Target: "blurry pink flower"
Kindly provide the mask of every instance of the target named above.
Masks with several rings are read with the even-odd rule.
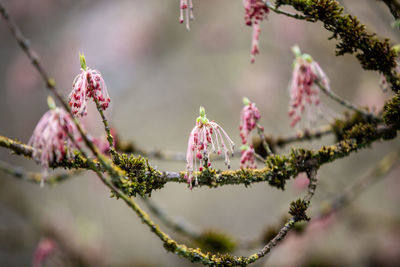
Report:
[[[33,267],[37,267],[44,266],[45,264],[46,259],[57,249],[57,245],[56,242],[51,239],[47,238],[42,238],[39,243],[34,253],[32,263]]]
[[[71,108],[72,112],[75,116],[85,116],[87,113],[87,98],[91,98],[98,101],[103,109],[104,110],[108,108],[110,102],[110,98],[107,89],[106,85],[99,71],[91,69],[86,66],[86,62],[84,56],[80,54],[81,69],[81,73],[74,78],[73,85],[73,89],[69,96],[69,104]]]
[[[308,233],[312,233],[314,235],[319,234],[325,232],[330,229],[337,220],[337,212],[333,211],[328,213],[327,214],[312,220],[311,221],[309,226],[308,227],[307,231]]]
[[[243,0],[243,4],[245,9],[245,21],[246,25],[253,27],[252,39],[251,56],[251,62],[254,63],[255,59],[255,55],[259,53],[259,38],[261,31],[259,23],[264,20],[269,12],[269,9],[263,0]]]
[[[180,15],[179,20],[181,24],[186,20],[186,27],[189,32],[190,29],[190,21],[194,19],[193,10],[193,0],[180,0]],[[184,15],[184,10],[185,12],[185,18]]]
[[[250,145],[243,145],[241,148],[241,155],[240,164],[240,168],[243,168],[256,169],[257,167],[255,160],[255,152],[252,146]]]
[[[315,123],[315,115],[319,110],[320,99],[319,98],[319,88],[317,84],[318,82],[328,90],[330,90],[329,81],[326,75],[320,67],[318,63],[314,61],[310,55],[306,54],[301,54],[300,50],[298,46],[294,46],[291,50],[295,53],[296,58],[293,64],[294,66],[290,88],[290,100],[289,115],[292,119],[291,124],[292,128],[299,122],[303,113],[307,110],[308,121],[311,123]]]
[[[199,171],[201,172],[203,169],[212,166],[209,158],[210,152],[210,148],[219,155],[224,152],[225,159],[225,163],[230,169],[230,162],[228,153],[229,151],[226,145],[223,136],[228,141],[232,155],[234,150],[234,143],[223,129],[214,121],[210,121],[206,118],[205,109],[200,106],[200,115],[196,121],[196,126],[192,130],[189,136],[186,158],[187,164],[187,173],[185,177],[192,189],[192,180],[194,177],[193,173],[194,169],[197,169],[197,160],[199,160]],[[197,176],[196,178],[196,184],[197,182]]]
[[[242,144],[246,144],[250,133],[256,126],[258,121],[261,118],[260,113],[258,109],[255,105],[255,103],[251,102],[248,98],[244,98],[243,100],[244,106],[240,114],[241,119],[240,120],[240,136],[242,140]]]
[[[80,134],[70,115],[65,110],[55,107],[54,101],[49,96],[49,105],[51,109],[44,114],[38,123],[28,144],[34,148],[32,156],[37,162],[40,162],[42,168],[43,178],[46,179],[48,174],[49,165],[53,162],[59,162],[64,159],[68,159],[72,157],[72,148],[78,148],[79,150],[78,142],[83,141]],[[74,142],[70,139],[69,135],[74,138]],[[42,180],[42,186],[44,181]]]
[[[306,174],[305,173],[301,173],[295,178],[294,183],[294,188],[298,191],[303,191],[307,188],[309,184],[309,180]]]
[[[108,154],[110,151],[110,146],[108,141],[106,137],[102,136],[104,137],[92,137],[90,138],[94,145],[98,148],[100,152],[104,154]],[[114,140],[114,147],[115,145],[115,138]]]

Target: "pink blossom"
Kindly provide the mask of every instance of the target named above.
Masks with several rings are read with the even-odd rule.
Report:
[[[255,103],[251,102],[248,98],[244,98],[243,100],[244,106],[240,114],[241,119],[240,120],[240,136],[242,140],[242,144],[246,144],[250,133],[257,125],[258,121],[261,117],[260,113],[258,109],[255,105]]]
[[[28,144],[34,148],[32,156],[37,162],[40,162],[42,168],[43,178],[46,179],[48,174],[49,165],[54,162],[60,162],[63,160],[72,158],[72,148],[79,148],[77,143],[83,141],[80,134],[70,115],[64,110],[54,106],[44,114],[38,123]],[[74,140],[74,142],[70,139],[69,134]]]
[[[57,245],[56,242],[51,239],[47,238],[42,238],[44,239],[41,239],[34,253],[32,263],[33,267],[37,267],[44,266],[44,264],[47,258],[57,249]]]
[[[252,146],[250,145],[243,145],[241,148],[241,152],[240,167],[243,168],[256,169],[257,167],[255,160],[255,152]]]
[[[81,68],[81,73],[74,78],[73,85],[73,89],[69,96],[69,104],[71,108],[72,112],[75,116],[85,116],[87,113],[87,99],[92,97],[93,101],[97,100],[100,104],[103,110],[107,109],[110,103],[110,99],[105,82],[100,72],[96,70],[91,69],[86,66],[86,62],[84,56],[80,54]]]
[[[303,113],[307,110],[307,114],[309,122],[314,123],[315,121],[315,115],[319,110],[320,101],[319,96],[319,88],[317,83],[319,83],[328,90],[330,90],[329,85],[329,81],[326,75],[320,67],[318,63],[314,61],[310,55],[306,54],[301,54],[299,47],[295,45],[292,49],[296,56],[290,88],[290,100],[289,115],[292,119],[291,124],[292,128],[299,122]]]
[[[266,19],[268,12],[269,14],[269,9],[263,0],[243,0],[245,11],[245,21],[246,25],[253,27],[252,39],[251,54],[251,62],[254,63],[255,59],[255,55],[259,53],[259,38],[261,31],[260,26],[260,22]]]
[[[197,161],[199,161],[199,171],[201,172],[203,168],[207,168],[211,166],[210,157],[210,151],[216,152],[219,156],[222,152],[225,157],[225,163],[230,169],[230,162],[228,153],[229,151],[225,143],[224,138],[228,141],[232,155],[234,150],[234,144],[226,132],[214,121],[209,121],[206,117],[205,111],[203,107],[200,107],[200,116],[197,118],[195,127],[192,130],[189,136],[186,158],[187,164],[187,173],[184,177],[192,188],[192,180],[194,177],[193,173],[196,168],[197,170]],[[196,178],[196,185],[197,183],[197,176]]]
[[[190,21],[194,19],[193,10],[193,0],[180,0],[180,15],[179,20],[181,24],[186,20],[186,27],[189,32],[190,29]],[[185,15],[184,17],[184,13],[185,11]]]

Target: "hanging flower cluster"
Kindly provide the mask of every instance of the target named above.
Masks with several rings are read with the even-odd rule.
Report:
[[[56,107],[54,102],[50,96],[48,99],[50,110],[44,114],[38,123],[28,144],[34,148],[32,157],[41,164],[43,177],[45,179],[47,178],[48,174],[49,165],[54,162],[60,162],[63,160],[72,158],[72,149],[75,148],[79,149],[78,143],[82,141],[82,138],[70,115],[64,110]],[[70,138],[70,135],[74,140],[73,142]],[[43,185],[44,180],[42,180]]]
[[[320,104],[319,93],[319,84],[323,86],[328,90],[330,90],[328,78],[317,62],[315,62],[311,56],[307,54],[302,54],[298,46],[294,46],[292,50],[296,57],[293,64],[293,71],[290,88],[290,98],[289,115],[292,119],[291,124],[293,128],[301,119],[302,113],[307,112],[307,118],[309,123],[315,123],[316,118],[316,114],[320,112],[319,109]]]
[[[72,112],[75,116],[85,116],[87,113],[87,99],[92,97],[93,101],[97,100],[100,104],[103,110],[107,109],[110,103],[110,99],[105,82],[104,81],[100,72],[96,70],[91,69],[87,67],[85,58],[83,54],[80,57],[81,69],[81,73],[75,77],[73,83],[73,87],[72,91],[69,96],[69,104],[71,108]]]
[[[193,173],[197,168],[197,161],[199,161],[199,172],[203,171],[203,168],[207,168],[211,166],[210,157],[209,158],[211,150],[219,155],[223,154],[225,158],[225,163],[230,169],[229,149],[233,156],[234,144],[226,132],[214,121],[210,121],[206,118],[205,109],[200,106],[200,116],[197,118],[195,127],[192,130],[189,136],[186,158],[187,164],[187,173],[185,177],[192,189],[192,181],[194,177]],[[224,138],[228,141],[230,150],[225,143]],[[197,176],[196,178],[196,185],[197,183]]]
[[[190,29],[190,20],[191,22],[194,18],[193,11],[193,0],[180,0],[180,13],[179,20],[182,25],[185,20],[186,20],[186,27],[189,32]]]
[[[245,21],[246,25],[251,26],[253,31],[252,35],[251,56],[251,62],[254,63],[255,59],[255,55],[259,53],[259,38],[261,31],[260,22],[267,18],[267,14],[269,13],[269,9],[263,0],[243,0],[245,11]]]
[[[261,116],[259,111],[255,104],[245,97],[244,99],[243,97],[243,102],[244,106],[240,114],[240,136],[242,140],[242,144],[246,144],[248,140],[248,137],[251,131],[256,128],[258,122]]]
[[[254,130],[257,126],[257,124],[261,116],[259,111],[255,104],[245,97],[243,101],[244,106],[240,114],[240,135],[242,142],[241,153],[241,157],[240,164],[241,168],[256,168],[255,157],[255,151],[251,145],[247,145],[249,136],[252,130]]]

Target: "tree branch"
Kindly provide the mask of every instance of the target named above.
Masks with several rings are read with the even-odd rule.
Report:
[[[394,18],[396,19],[400,19],[400,2],[397,0],[380,0],[386,4]]]
[[[331,0],[276,0],[276,9],[283,5],[290,5],[305,16],[307,21],[313,22],[322,21],[325,28],[333,34],[330,39],[335,39],[339,40],[336,52],[337,55],[343,55],[347,53],[354,54],[361,64],[364,69],[379,71],[384,74],[387,80],[391,85],[394,92],[400,91],[400,75],[395,71],[397,54],[392,48],[388,39],[381,41],[372,34],[367,32],[364,25],[355,17],[343,14],[343,9],[337,1]]]
[[[39,184],[41,183],[43,179],[43,175],[40,173],[29,172],[25,172],[22,168],[16,167],[13,166],[5,162],[1,161],[0,162],[0,170],[21,180]],[[45,183],[51,185],[55,185],[65,181],[74,176],[75,176],[81,172],[82,171],[76,170],[75,171],[71,171],[67,173],[55,174],[57,175],[50,176],[46,178]]]

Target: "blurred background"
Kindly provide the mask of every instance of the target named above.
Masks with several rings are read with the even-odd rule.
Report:
[[[241,0],[194,0],[195,16],[190,33],[178,22],[179,0],[116,0],[112,1],[42,0],[4,0],[5,4],[41,58],[43,64],[67,98],[74,78],[80,71],[78,52],[85,52],[88,66],[102,71],[112,100],[107,116],[122,140],[135,142],[141,148],[186,151],[187,139],[201,104],[206,108],[207,116],[220,124],[239,145],[239,116],[244,95],[256,102],[262,116],[261,121],[266,133],[276,136],[294,134],[287,114],[289,97],[287,89],[291,75],[293,57],[290,49],[295,43],[317,60],[330,78],[332,90],[358,105],[380,109],[390,93],[383,93],[379,85],[380,77],[377,73],[363,71],[354,56],[335,57],[335,41],[327,40],[330,36],[321,23],[307,23],[271,13],[261,26],[260,52],[254,65],[250,63],[251,28],[244,25],[244,10]],[[29,266],[38,245],[51,247],[54,239],[62,249],[46,266],[70,266],[66,256],[82,257],[91,266],[187,266],[191,263],[165,251],[161,243],[123,202],[109,197],[110,193],[92,173],[81,174],[55,187],[30,184],[0,173],[0,266]],[[396,169],[384,180],[369,189],[317,231],[306,231],[302,234],[290,233],[286,240],[267,257],[253,266],[400,266],[400,179],[400,169]],[[291,180],[284,192],[262,184],[250,186],[226,186],[218,189],[194,188],[191,192],[185,185],[169,184],[162,190],[153,192],[152,199],[164,207],[171,216],[179,216],[200,229],[220,229],[243,240],[251,240],[263,234],[269,225],[276,225],[287,212],[290,202],[304,194]],[[27,143],[37,122],[47,109],[45,85],[1,20],[0,26],[0,134]],[[329,199],[343,191],[348,185],[361,178],[386,154],[400,147],[399,140],[375,144],[347,158],[322,167],[319,173],[319,186],[311,207],[310,216],[318,211],[323,200]],[[400,32],[389,25],[394,21],[386,6],[375,0],[342,1],[346,11],[356,15],[371,32],[376,32],[380,38],[390,37],[394,43],[400,42]],[[0,159],[31,171],[41,171],[34,161],[13,155],[0,147]],[[88,116],[82,120],[87,130],[95,137],[104,136],[100,119],[92,104]],[[295,143],[280,151],[284,153],[295,147],[317,148],[334,142],[334,137],[328,136],[312,143]],[[176,171],[185,169],[185,162],[166,162],[150,159],[150,163],[159,170]],[[323,103],[340,116],[345,109],[321,95]],[[236,255],[248,255],[257,251],[260,247],[255,249],[235,251]],[[179,241],[186,240],[161,226],[164,230]],[[237,154],[231,167],[240,168]],[[318,122],[321,126],[330,122],[329,117]],[[216,168],[224,168],[223,164],[215,163]]]

